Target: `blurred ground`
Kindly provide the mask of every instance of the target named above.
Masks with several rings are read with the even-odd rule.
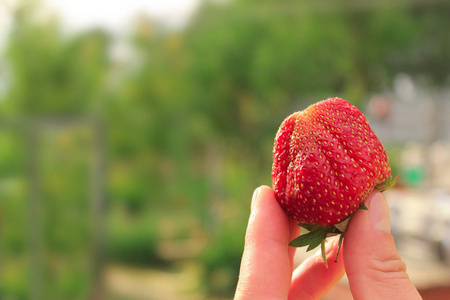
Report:
[[[174,270],[166,270],[144,269],[116,266],[108,266],[105,277],[108,294],[113,299],[155,300],[161,299],[165,299],[169,300],[182,298],[187,300],[204,299],[197,289],[199,284],[199,268],[194,264],[186,264]]]
[[[407,267],[408,273],[411,279],[420,292],[424,299],[435,300],[450,299],[450,264],[443,262],[433,247],[433,243],[420,235],[423,231],[417,231],[421,228],[412,224],[420,225],[420,217],[425,218],[425,212],[430,212],[430,203],[433,199],[434,193],[415,190],[394,190],[386,192],[386,197],[392,209],[397,210],[402,203],[408,203],[403,215],[409,215],[420,212],[415,218],[410,220],[411,224],[407,222],[399,226],[399,215],[395,211],[391,216],[391,221],[398,249]],[[186,259],[174,269],[162,270],[136,269],[114,265],[107,268],[105,279],[109,294],[120,298],[115,299],[158,300],[185,299],[189,300],[216,299],[221,298],[209,298],[202,293],[200,285],[201,264]],[[346,275],[340,281],[323,299],[328,300],[343,300],[352,299]],[[306,258],[312,253],[306,253],[304,249],[298,249],[294,263],[299,264]],[[180,247],[178,251],[184,251]]]

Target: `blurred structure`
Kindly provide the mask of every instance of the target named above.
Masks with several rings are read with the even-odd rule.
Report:
[[[95,118],[72,118],[35,118],[19,119],[9,118],[0,120],[0,130],[16,132],[24,139],[24,157],[26,164],[25,178],[27,194],[27,202],[20,208],[27,211],[25,232],[20,233],[27,236],[29,263],[28,270],[20,270],[29,274],[29,289],[26,293],[26,299],[35,300],[53,298],[59,294],[52,287],[58,280],[51,280],[52,277],[63,277],[68,275],[72,272],[78,273],[77,283],[84,287],[76,293],[82,293],[81,298],[88,297],[94,299],[103,298],[104,290],[102,280],[105,252],[105,233],[104,229],[105,217],[105,141],[104,125],[101,119]],[[63,137],[63,143],[71,143],[87,133],[93,141],[76,150],[88,151],[88,176],[86,184],[90,189],[88,196],[89,202],[80,201],[76,203],[65,202],[68,207],[61,207],[56,212],[59,216],[54,215],[51,201],[45,198],[47,193],[45,173],[49,171],[47,166],[55,163],[63,153],[52,152],[57,156],[50,158],[56,161],[48,161],[44,167],[41,160],[48,152],[49,143],[56,142]],[[0,263],[9,266],[9,262],[17,259],[17,253],[2,251],[0,258]],[[6,214],[2,219],[7,233],[14,228],[16,221]],[[63,246],[71,244],[70,238],[81,239],[83,244],[81,252],[72,245],[70,249]],[[70,240],[60,236],[50,226],[61,226]],[[8,276],[9,268],[2,268],[2,277]],[[53,145],[56,151],[65,151],[58,145]],[[75,222],[63,218],[75,218]],[[67,172],[74,172],[70,168]],[[58,203],[64,199],[57,199]]]
[[[386,144],[399,144],[415,142],[429,145],[437,141],[446,143],[450,141],[450,121],[447,117],[450,113],[450,91],[444,90],[439,92],[435,91],[417,90],[413,95],[406,100],[399,97],[395,94],[377,95],[369,101],[368,109],[368,118],[371,126],[380,138]]]
[[[450,145],[450,119],[446,116],[450,115],[450,91],[445,89],[440,91],[428,91],[415,88],[410,78],[401,80],[407,87],[405,93],[399,92],[391,94],[379,95],[374,96],[368,103],[368,119],[377,136],[387,145],[402,145],[402,153],[398,158],[402,167],[403,179],[413,186],[417,186],[424,182],[431,188],[439,188],[450,189],[450,159],[448,149]]]

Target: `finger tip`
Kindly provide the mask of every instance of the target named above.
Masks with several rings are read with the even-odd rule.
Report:
[[[251,203],[251,211],[253,211],[258,204],[262,199],[273,198],[275,198],[273,190],[270,187],[265,185],[261,185],[254,190]]]
[[[364,202],[368,208],[373,201],[377,201],[384,200],[384,196],[383,193],[376,189],[374,189],[367,197],[365,201]]]
[[[262,187],[259,187],[254,190],[251,202],[251,211],[253,211],[256,205],[256,203],[258,200],[261,188]]]

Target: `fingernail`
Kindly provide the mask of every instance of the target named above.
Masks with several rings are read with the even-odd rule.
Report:
[[[251,206],[251,211],[253,211],[255,205],[260,192],[260,187],[258,187],[254,192],[252,197]]]
[[[382,232],[390,233],[390,219],[389,208],[385,199],[383,195],[379,192],[375,192],[370,196],[368,205],[369,217],[370,221],[374,228]]]

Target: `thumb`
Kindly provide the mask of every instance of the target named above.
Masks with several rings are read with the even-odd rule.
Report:
[[[390,233],[389,209],[383,195],[379,191],[374,191],[367,199],[365,203],[369,210],[357,210],[354,214],[345,233],[345,240],[344,263],[352,294],[355,299],[421,299],[420,295],[406,273],[406,265],[402,260],[396,249],[393,237]]]

